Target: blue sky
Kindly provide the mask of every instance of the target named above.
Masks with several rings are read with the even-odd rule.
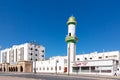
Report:
[[[67,50],[66,52],[67,43],[65,42],[65,38],[67,34],[68,28],[66,24],[67,21],[69,16],[74,15],[76,18],[78,25],[77,23],[76,30],[76,34],[79,39],[78,43],[76,44],[77,46],[77,54],[88,53],[96,51],[101,52],[103,51],[107,51],[120,50],[120,1],[118,0],[1,0],[0,3],[0,44],[3,50],[4,49],[10,47],[13,45],[20,44],[28,42],[33,41],[35,40],[36,42],[45,46],[46,50],[46,57],[57,56],[62,55],[66,55]]]

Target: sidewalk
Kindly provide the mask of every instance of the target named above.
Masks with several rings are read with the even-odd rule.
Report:
[[[26,78],[14,77],[6,76],[8,77],[4,76],[0,76],[0,80],[44,80],[42,79],[38,79]]]
[[[90,74],[70,74],[69,77],[79,77],[77,78],[82,77],[88,77],[101,78],[113,78],[120,79],[120,75],[116,76],[110,75],[102,75]],[[54,75],[59,76],[68,76],[68,74],[61,74],[57,73],[59,74],[51,73],[37,73],[39,76],[39,74],[44,75],[49,75],[54,76],[52,75],[56,76]]]
[[[93,74],[95,75],[91,74],[70,74],[69,77],[73,77],[80,78],[80,77],[85,78],[99,78],[103,79],[101,78],[110,79],[114,79],[112,80],[116,79],[120,79],[120,74],[119,76],[107,75],[99,75]],[[59,74],[51,73],[35,73],[37,74],[31,73],[19,73],[11,72],[13,73],[10,72],[9,74],[19,74],[17,75],[22,74],[24,75],[25,74],[40,75],[44,75],[55,76],[61,76],[68,77],[68,74],[61,74],[57,73]],[[19,79],[22,80],[29,80],[27,79]],[[31,80],[38,80],[36,79],[28,79]],[[3,79],[1,80],[5,80],[7,79]],[[10,79],[13,80],[15,79]],[[18,80],[17,78],[16,80]],[[0,77],[1,77],[1,76],[0,75]]]

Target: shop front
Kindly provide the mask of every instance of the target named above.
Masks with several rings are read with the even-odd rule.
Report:
[[[73,63],[72,69],[72,73],[83,74],[100,74],[103,75],[101,74],[106,75],[104,74],[109,75],[113,75],[115,70],[117,69],[117,67],[116,60],[96,60],[92,61],[79,61],[75,63]]]

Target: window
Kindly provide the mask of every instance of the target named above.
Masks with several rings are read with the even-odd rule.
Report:
[[[32,58],[31,59],[32,61]]]
[[[41,57],[44,57],[44,55],[41,55]]]
[[[35,54],[36,56],[38,55],[36,54]]]
[[[69,36],[71,36],[71,33],[69,33]]]
[[[105,57],[108,58],[108,56]]]
[[[102,57],[99,57],[99,59],[102,59]]]
[[[116,61],[117,66],[119,63],[119,61]]]
[[[101,72],[107,73],[111,73],[111,70],[101,70]]]
[[[77,58],[78,61],[81,59]]]
[[[90,59],[92,60],[91,56]]]
[[[38,69],[41,70],[41,68]]]
[[[87,58],[84,59],[87,60]]]
[[[53,70],[53,67],[51,67],[51,70]]]
[[[36,61],[38,60],[36,59],[35,59]]]
[[[45,70],[45,68],[42,69]]]
[[[33,50],[33,48],[30,48],[30,50]]]
[[[47,69],[48,70],[49,70],[48,66]]]
[[[35,51],[38,51],[38,49],[35,49]]]
[[[30,55],[33,55],[31,52]]]
[[[44,53],[44,50],[40,51]]]

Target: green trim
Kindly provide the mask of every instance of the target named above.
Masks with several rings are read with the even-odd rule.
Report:
[[[67,36],[65,39],[66,42],[70,43],[74,43],[78,42],[78,38],[73,36]]]
[[[67,25],[72,24],[76,25],[78,23],[74,22],[67,22]]]

